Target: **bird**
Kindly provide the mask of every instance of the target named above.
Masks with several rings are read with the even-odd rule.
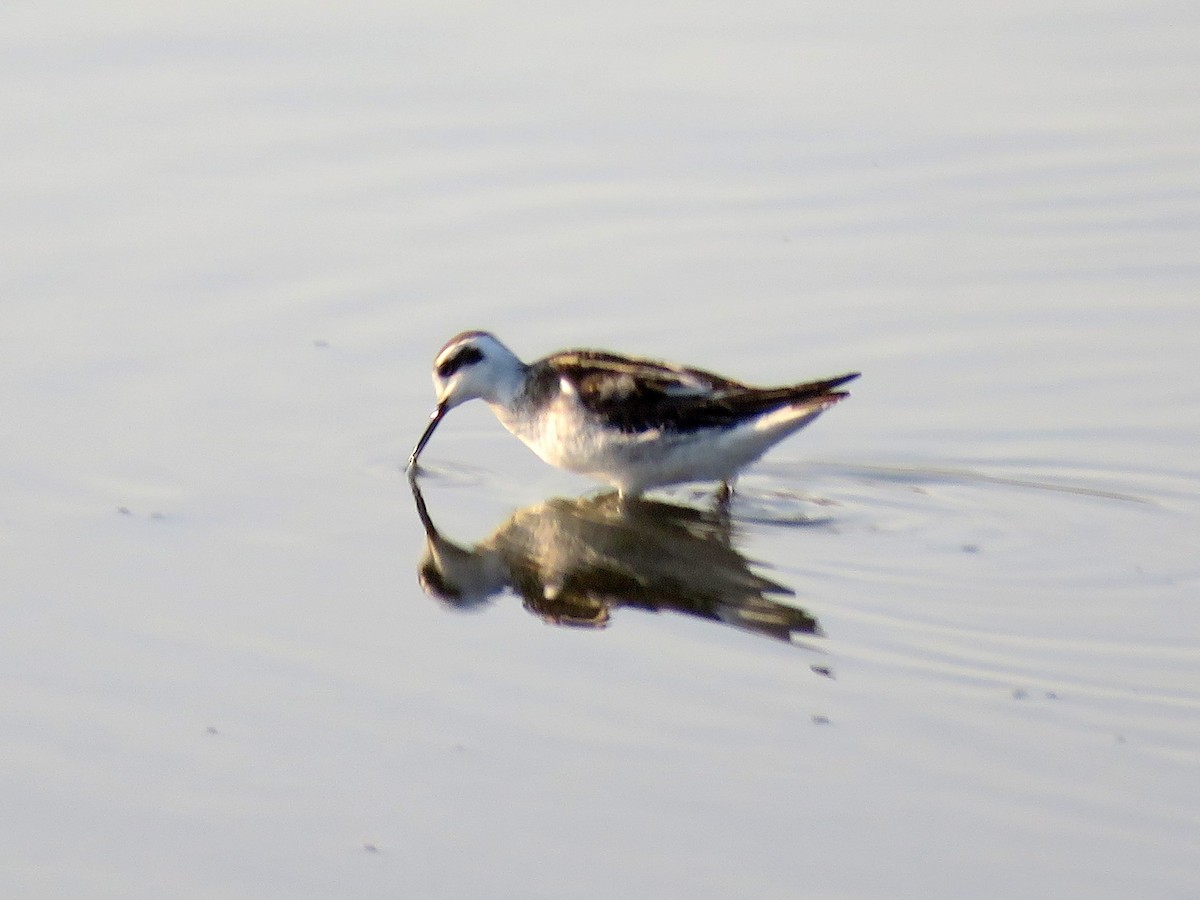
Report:
[[[638,497],[647,490],[685,482],[720,482],[720,492],[728,499],[737,473],[849,394],[837,388],[861,375],[857,372],[787,386],[755,387],[701,369],[599,350],[579,349],[561,351],[527,364],[490,332],[470,329],[453,336],[435,355],[432,377],[438,402],[408,461],[409,476],[416,476],[418,458],[447,412],[472,399],[484,399],[504,427],[550,464],[615,486],[621,498]]]

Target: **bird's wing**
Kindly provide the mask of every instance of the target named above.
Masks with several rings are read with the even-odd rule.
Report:
[[[774,408],[810,400],[839,398],[844,395],[832,391],[836,386],[857,377],[857,373],[828,380],[777,388],[757,388],[702,370],[648,360],[624,357],[599,351],[567,351],[542,360],[540,365],[556,373],[559,384],[576,394],[581,404],[623,431],[633,433],[656,429],[684,432],[706,428],[727,427]]]

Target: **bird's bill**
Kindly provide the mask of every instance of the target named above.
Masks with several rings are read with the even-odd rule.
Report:
[[[412,453],[408,462],[408,467],[410,470],[416,465],[418,457],[428,442],[437,426],[446,414],[448,408],[446,403],[439,403],[431,415],[429,423],[416,445]]]

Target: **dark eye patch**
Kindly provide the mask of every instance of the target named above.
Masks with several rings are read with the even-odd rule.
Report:
[[[426,561],[420,569],[419,578],[422,588],[444,600],[454,601],[462,595],[447,581],[438,567],[433,561]]]
[[[484,358],[483,352],[476,347],[468,345],[463,347],[435,367],[439,378],[449,378],[463,366],[473,364],[480,361]]]

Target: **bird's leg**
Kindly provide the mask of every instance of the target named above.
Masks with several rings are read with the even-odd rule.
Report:
[[[716,511],[721,517],[729,517],[734,490],[733,484],[735,479],[731,478],[730,479],[722,480],[718,488],[715,496],[716,504]]]

